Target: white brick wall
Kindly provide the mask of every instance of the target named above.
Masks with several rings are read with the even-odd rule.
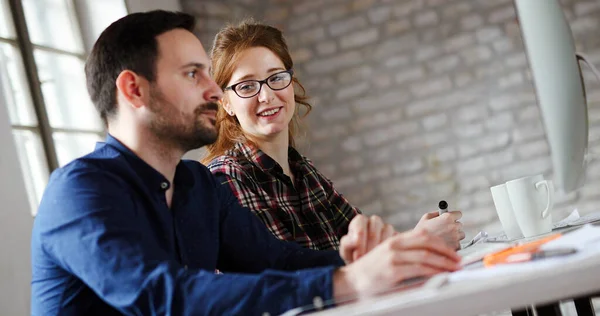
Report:
[[[260,0],[182,0],[182,7],[200,18],[201,22],[197,32],[207,49],[217,29],[228,21],[253,16],[283,29],[294,56],[296,73],[313,98],[313,110],[308,119],[308,142],[302,149],[351,201],[368,213],[382,215],[401,229],[411,228],[423,212],[434,210],[438,199],[447,199],[452,207],[464,210],[464,225],[472,232],[486,226],[499,227],[489,192],[489,187],[517,177],[538,173],[551,176],[550,150],[545,135],[512,0],[312,0],[308,1]],[[578,49],[588,52],[593,61],[600,64],[600,2],[595,0],[560,0],[571,24]],[[576,207],[583,213],[595,210],[600,200],[600,161],[590,163],[586,188],[557,200],[557,218]],[[586,70],[590,113],[590,142],[600,152],[600,86]]]

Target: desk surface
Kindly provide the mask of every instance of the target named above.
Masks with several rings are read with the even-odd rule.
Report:
[[[491,277],[467,280],[446,284],[438,288],[433,288],[426,285],[417,289],[383,295],[362,300],[354,303],[338,306],[337,308],[317,313],[314,315],[358,315],[362,314],[377,315],[473,315],[510,308],[520,308],[527,305],[536,304],[543,304],[571,298],[600,292],[600,252],[589,256],[574,259],[563,265],[550,267],[542,265],[538,268],[503,275],[502,277]]]

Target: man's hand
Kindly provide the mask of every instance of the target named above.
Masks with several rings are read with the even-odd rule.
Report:
[[[347,235],[343,236],[340,241],[340,255],[347,264],[354,262],[359,258],[396,233],[394,229],[390,224],[386,224],[379,216],[372,216],[368,217],[360,214],[354,217],[350,223],[349,226]]]
[[[414,229],[424,229],[433,234],[439,236],[444,239],[449,246],[459,250],[460,246],[460,240],[465,239],[465,234],[462,228],[462,223],[458,222],[462,215],[461,211],[453,211],[439,215],[438,211],[437,211],[424,214]]]
[[[388,239],[356,261],[337,270],[334,274],[334,298],[339,299],[349,296],[361,296],[368,295],[392,288],[403,281],[419,277],[429,277],[441,272],[451,272],[460,269],[460,258],[452,248],[441,238],[423,230],[416,230],[399,234]]]

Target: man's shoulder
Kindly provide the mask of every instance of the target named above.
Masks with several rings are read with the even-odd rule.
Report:
[[[106,180],[111,179],[111,182],[123,182],[118,180],[124,178],[127,173],[132,172],[129,168],[126,160],[120,152],[107,146],[98,149],[86,155],[76,159],[64,166],[53,171],[48,184],[47,189],[55,187],[62,187],[67,186],[71,187],[80,185],[83,180],[89,184],[101,184],[97,182],[99,179]]]
[[[210,171],[208,167],[199,162],[195,160],[188,160],[186,159],[181,161],[184,163],[184,164],[190,171],[194,176],[196,180],[200,179],[200,181],[207,182],[213,182],[214,177],[213,176]]]
[[[82,217],[92,210],[85,208],[86,204],[114,201],[118,203],[126,203],[131,185],[129,179],[130,175],[125,158],[115,150],[98,149],[85,156],[76,159],[64,166],[53,171],[46,187],[39,205],[34,226],[34,235],[61,223],[70,221],[75,218]]]

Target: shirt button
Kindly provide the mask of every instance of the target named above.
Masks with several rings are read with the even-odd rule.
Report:
[[[317,296],[313,298],[313,304],[315,308],[315,309],[319,310],[323,308],[324,307],[324,303],[321,297]]]
[[[184,270],[188,270],[188,265],[184,265]]]
[[[168,188],[169,184],[167,182],[163,182],[160,184],[161,188],[161,189],[166,190]]]
[[[266,312],[265,312],[261,315],[264,316],[270,316],[270,313]]]

